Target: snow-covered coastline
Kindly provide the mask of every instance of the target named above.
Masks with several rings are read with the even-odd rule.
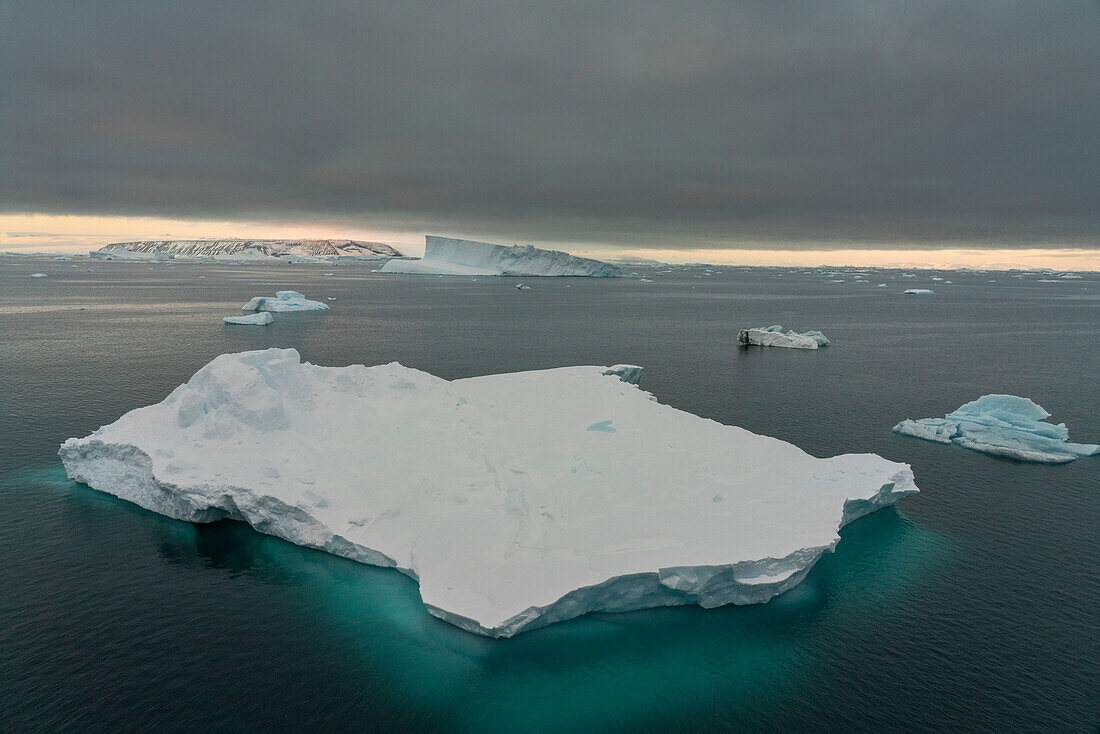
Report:
[[[89,436],[66,441],[59,452],[70,477],[169,517],[203,523],[228,518],[247,522],[259,531],[366,563],[397,568],[418,580],[423,601],[434,615],[474,633],[505,637],[593,611],[616,612],[689,603],[709,607],[763,602],[798,584],[821,555],[835,548],[842,525],[917,491],[909,467],[868,453],[816,459],[791,444],[664,406],[630,383],[641,374],[637,366],[573,367],[448,381],[399,365],[321,367],[302,362],[296,350],[273,349],[218,356],[160,403],[132,411]]]
[[[157,240],[111,243],[91,253],[92,258],[110,260],[173,259],[178,258],[240,261],[285,260],[295,259],[328,260],[344,258],[375,260],[403,256],[399,251],[384,243],[334,239],[228,239],[174,240]]]

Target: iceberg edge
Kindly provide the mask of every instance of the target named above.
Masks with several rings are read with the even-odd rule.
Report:
[[[400,366],[329,368],[302,363],[295,351],[274,349],[218,357],[160,403],[133,411],[87,437],[68,439],[58,451],[70,478],[163,515],[190,522],[241,521],[266,534],[371,565],[396,568],[418,581],[428,612],[471,633],[504,638],[591,612],[623,612],[652,607],[694,604],[704,607],[764,602],[800,583],[822,554],[834,549],[843,525],[917,491],[910,468],[868,453],[815,460],[789,444],[703,419],[651,401],[651,396],[626,381],[639,377],[633,366],[568,368],[446,381]],[[325,477],[301,476],[307,466],[324,466],[324,457],[274,466],[301,417],[286,414],[319,412],[326,397],[310,379],[319,376],[351,391],[331,396],[340,404],[372,381],[382,394],[397,390],[398,402],[418,390],[440,398],[431,410],[457,412],[466,425],[491,426],[499,413],[479,416],[488,399],[509,401],[509,389],[547,384],[547,405],[562,402],[561,384],[578,396],[570,411],[609,411],[620,432],[609,434],[585,432],[579,420],[563,441],[563,451],[574,451],[582,468],[611,451],[612,459],[589,472],[531,479],[513,464],[512,450],[531,449],[527,468],[545,458],[523,440],[530,426],[501,424],[505,436],[518,431],[520,440],[502,462],[491,454],[496,435],[470,454],[485,463],[481,470],[449,452],[440,460],[457,462],[453,473],[426,473],[454,478],[453,494],[462,494],[460,474],[478,486],[459,502],[420,486],[415,476],[391,495],[384,480],[406,476],[405,457],[393,457],[397,471],[381,471],[377,486],[336,486],[359,470],[348,466]],[[646,428],[665,444],[690,426],[685,446],[703,435],[725,440],[718,453],[744,447],[749,480],[730,475],[723,486],[672,488],[666,477],[637,488],[649,466],[635,422],[640,415],[657,415],[668,421],[669,431],[661,433],[659,421]],[[550,505],[545,485],[570,485],[603,495],[578,494],[581,512]],[[792,475],[775,483],[773,502],[759,507],[760,479],[782,471],[766,465],[774,456],[779,466],[798,461]],[[218,451],[212,445],[238,437],[248,445],[254,431],[271,442],[269,455],[235,448]],[[592,520],[592,509],[631,492],[651,492],[645,507],[616,506]],[[672,533],[667,539],[635,532],[655,520]],[[738,507],[752,507],[758,521],[739,528]],[[689,460],[713,469],[715,458],[703,450]],[[454,543],[462,539],[477,546],[456,555]],[[480,527],[485,541],[470,541],[468,527]],[[618,463],[620,456],[644,465],[636,471]],[[423,423],[423,412],[409,417],[410,424]],[[375,410],[388,411],[386,403],[374,401]],[[221,394],[228,384],[239,394]],[[774,525],[789,515],[787,528]]]

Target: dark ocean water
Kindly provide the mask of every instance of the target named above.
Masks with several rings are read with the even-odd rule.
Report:
[[[531,291],[516,291],[514,279],[380,276],[365,265],[143,265],[1,258],[0,280],[0,728],[10,731],[252,731],[311,728],[374,731],[1094,731],[1100,717],[1100,457],[1056,467],[1022,464],[892,434],[899,419],[938,416],[987,392],[1030,396],[1067,424],[1075,441],[1100,441],[1100,278],[1044,283],[1007,274],[871,272],[865,285],[851,276],[758,269],[635,270],[652,280],[533,279]],[[268,347],[296,347],[308,361],[326,365],[396,361],[448,378],[576,364],[637,363],[646,367],[642,385],[666,404],[793,442],[816,456],[868,451],[912,464],[922,493],[848,526],[836,553],[821,560],[803,585],[765,605],[716,609],[678,608],[586,617],[506,640],[475,638],[431,617],[421,608],[415,582],[399,574],[299,548],[234,523],[197,526],[166,519],[67,480],[55,453],[61,440],[88,433],[131,409],[158,401],[218,353]],[[222,326],[247,299],[279,288],[337,298],[328,314],[280,314],[268,328]],[[737,347],[737,329],[772,324],[823,330],[835,344],[818,352]],[[911,287],[933,287],[934,297],[903,296]]]

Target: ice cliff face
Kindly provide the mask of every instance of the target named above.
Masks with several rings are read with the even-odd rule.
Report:
[[[784,333],[780,325],[767,326],[741,330],[738,335],[739,344],[749,345],[809,349],[817,349],[830,343],[829,339],[820,331],[812,330],[802,333],[798,333],[792,330]]]
[[[506,246],[428,235],[426,239],[425,256],[420,260],[391,260],[381,270],[386,273],[471,275],[488,276],[566,276],[621,277],[621,268],[596,260],[574,256],[564,252],[536,248],[532,246]]]
[[[799,583],[821,555],[835,548],[842,525],[917,491],[909,467],[866,453],[817,460],[791,444],[663,406],[633,384],[642,370],[634,365],[564,368],[448,381],[396,364],[331,368],[302,363],[296,350],[271,349],[218,356],[159,404],[134,410],[89,436],[64,442],[59,452],[70,477],[164,515],[193,522],[238,519],[265,533],[362,562],[396,568],[418,580],[423,601],[434,615],[473,633],[505,637],[593,611],[616,612],[690,603],[706,607],[763,602]]]
[[[107,256],[113,253],[158,253],[175,257],[211,258],[216,259],[263,259],[269,257],[343,257],[368,258],[400,257],[402,253],[383,243],[333,239],[327,240],[313,239],[291,240],[263,239],[220,239],[216,240],[164,240],[116,243],[107,245],[96,252]]]
[[[1029,399],[1011,395],[991,394],[967,403],[940,419],[932,418],[902,421],[892,428],[897,433],[946,444],[953,444],[985,453],[1030,462],[1058,464],[1072,461],[1079,457],[1100,454],[1100,445],[1071,443],[1066,425],[1043,422],[1051,414]]]

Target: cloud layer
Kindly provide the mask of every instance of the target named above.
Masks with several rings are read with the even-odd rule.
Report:
[[[746,241],[987,242],[1001,247],[1059,243],[1094,245],[1100,236],[1100,6],[1095,2],[934,1],[529,3],[511,0],[432,4],[318,1],[311,3],[54,2],[7,0],[0,13],[0,209],[213,218],[241,217],[363,222],[378,227],[489,232],[525,239],[727,246]]]

